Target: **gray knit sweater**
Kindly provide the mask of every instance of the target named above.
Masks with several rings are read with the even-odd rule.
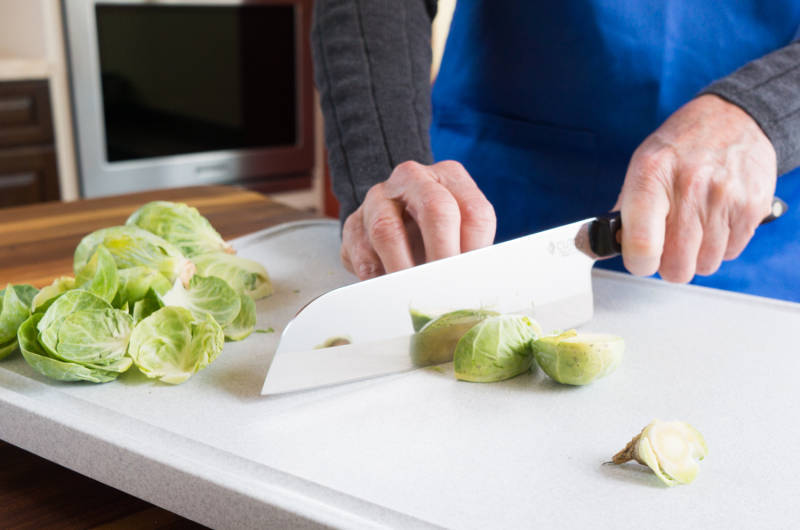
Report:
[[[431,23],[436,11],[436,0],[315,0],[311,39],[316,82],[320,92],[334,193],[339,201],[342,221],[355,210],[373,185],[386,179],[396,165],[408,159],[429,164],[432,160],[428,129],[431,119],[431,92],[429,76],[431,60]],[[777,154],[779,175],[800,166],[800,40],[749,63],[728,76],[713,83],[701,92],[715,94],[739,106],[752,116],[772,142]]]

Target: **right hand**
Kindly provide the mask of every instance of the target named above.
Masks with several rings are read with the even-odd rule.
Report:
[[[446,160],[429,166],[410,161],[398,165],[387,180],[372,186],[360,207],[346,219],[342,235],[341,258],[346,268],[363,280],[410,267],[422,263],[452,256],[492,244],[496,228],[496,217],[492,206],[460,163]]]

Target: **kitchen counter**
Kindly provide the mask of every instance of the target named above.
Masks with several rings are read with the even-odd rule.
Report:
[[[196,207],[207,216],[224,238],[229,239],[287,221],[309,218],[310,214],[300,212],[270,200],[262,195],[236,188],[216,186],[174,189],[65,203],[57,202],[16,208],[0,209],[0,283],[4,288],[7,283],[30,283],[40,288],[59,276],[72,274],[72,253],[83,235],[95,229],[122,223],[140,205],[151,200],[168,200],[185,202]],[[198,525],[169,512],[46,460],[2,441],[4,437],[0,431],[0,462],[7,462],[0,471],[0,527],[23,525],[33,528],[56,526],[60,528],[87,528],[103,524],[125,525],[129,528],[194,528]]]

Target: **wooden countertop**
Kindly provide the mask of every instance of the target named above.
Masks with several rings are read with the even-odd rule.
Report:
[[[56,202],[0,210],[0,287],[10,283],[28,283],[40,287],[63,275],[72,275],[72,253],[83,236],[95,229],[122,224],[137,207],[151,200],[167,200],[184,202],[197,208],[227,240],[277,224],[314,216],[277,203],[260,194],[232,187],[215,186],[172,189],[65,203]],[[3,442],[0,435],[0,497],[0,527],[51,528],[200,528],[197,524]]]

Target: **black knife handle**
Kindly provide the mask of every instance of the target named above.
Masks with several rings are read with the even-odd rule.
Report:
[[[616,256],[622,252],[620,241],[619,231],[622,227],[622,223],[619,210],[605,215],[599,216],[593,221],[589,227],[589,242],[591,250],[599,258],[606,258]],[[773,197],[771,207],[770,214],[763,219],[760,224],[765,224],[774,221],[783,215],[788,209],[787,203],[778,197]]]

